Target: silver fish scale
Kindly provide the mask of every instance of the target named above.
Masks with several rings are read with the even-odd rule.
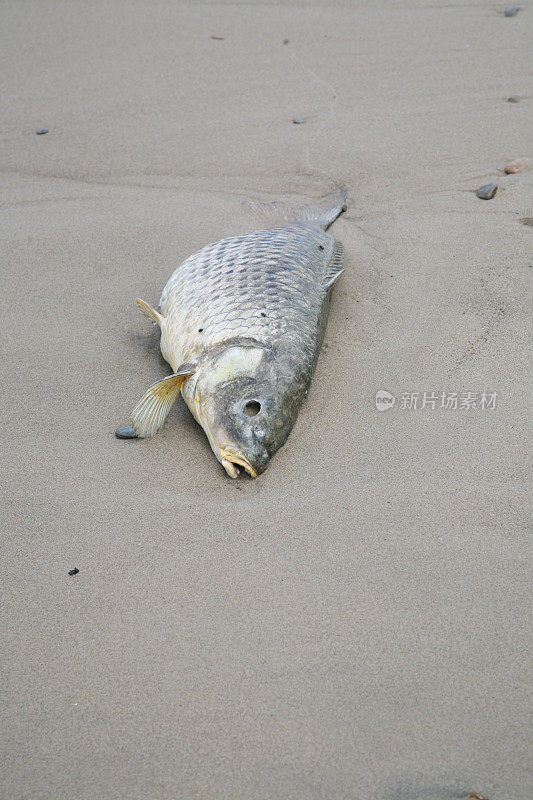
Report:
[[[249,338],[269,346],[274,346],[290,339],[294,357],[311,362],[317,348],[317,333],[328,280],[332,274],[331,260],[335,243],[333,237],[314,223],[306,221],[274,227],[210,244],[188,258],[174,271],[162,293],[160,306],[165,322],[162,331],[161,347],[163,354],[175,369],[182,363],[196,360],[201,353],[236,337]],[[335,264],[332,271],[338,270],[340,264]]]

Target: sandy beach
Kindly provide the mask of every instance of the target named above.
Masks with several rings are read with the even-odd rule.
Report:
[[[507,162],[531,155],[533,6],[528,1],[511,19],[493,2],[227,2],[12,0],[3,4],[2,126],[0,139],[3,362],[1,704],[0,798],[10,800],[450,800],[476,793],[490,800],[528,800],[533,790],[527,767],[527,346],[533,173],[504,174]],[[345,244],[346,270],[334,289],[326,337],[311,391],[289,439],[260,478],[229,480],[182,400],[176,404],[163,430],[151,441],[120,442],[113,434],[150,383],[168,374],[156,331],[135,307],[135,296],[155,305],[170,274],[183,259],[209,242],[260,227],[243,199],[306,203],[344,182],[349,204],[330,231]],[[395,396],[394,407],[380,412],[374,403],[380,389]],[[477,199],[475,189],[493,181],[499,188],[492,201]]]

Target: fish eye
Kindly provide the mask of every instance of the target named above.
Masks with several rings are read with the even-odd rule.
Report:
[[[256,400],[248,400],[244,405],[242,410],[244,414],[250,417],[256,416],[260,412],[261,408],[261,404]]]

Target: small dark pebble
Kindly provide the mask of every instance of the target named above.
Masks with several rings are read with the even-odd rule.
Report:
[[[507,102],[512,103],[519,103],[520,101],[520,97],[518,96],[512,96],[507,99]]]
[[[37,135],[43,135],[49,132],[48,129],[42,128],[40,130],[39,128],[36,132]]]
[[[308,115],[306,116],[296,117],[292,119],[293,124],[299,125],[304,123],[317,117],[315,116],[317,115]]]
[[[485,185],[481,186],[476,192],[476,196],[481,199],[488,200],[493,198],[496,193],[497,189],[497,184],[492,183]]]
[[[284,39],[282,43],[283,45],[287,45],[289,43],[289,39]]]
[[[512,17],[516,15],[520,9],[519,7],[506,7],[504,11],[504,16],[507,17]]]
[[[216,40],[224,40],[224,37],[211,35],[211,39]]]
[[[137,438],[135,434],[134,429],[130,426],[125,426],[117,429],[115,432],[115,437],[122,439],[132,439]]]
[[[69,569],[68,574],[70,576],[75,575],[79,573],[79,569],[78,568],[74,568],[70,570]]]

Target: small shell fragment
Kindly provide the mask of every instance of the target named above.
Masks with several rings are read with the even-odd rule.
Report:
[[[40,128],[42,129],[38,129],[36,132],[37,135],[43,135],[47,133],[48,133],[48,129],[44,128]]]
[[[72,569],[68,571],[68,575],[71,576],[75,575],[79,573],[79,569],[75,567],[75,568]]]
[[[519,7],[506,7],[504,11],[504,16],[507,17],[512,17],[516,15],[520,9]]]
[[[491,183],[481,186],[476,192],[476,196],[481,199],[488,200],[493,198],[496,193],[498,187],[495,183]]]
[[[507,100],[507,102],[512,103],[519,103],[521,98],[518,96],[510,96]]]
[[[505,166],[505,173],[509,174],[513,174],[518,173],[524,170],[527,166],[527,159],[523,158],[519,158],[514,160]]]

